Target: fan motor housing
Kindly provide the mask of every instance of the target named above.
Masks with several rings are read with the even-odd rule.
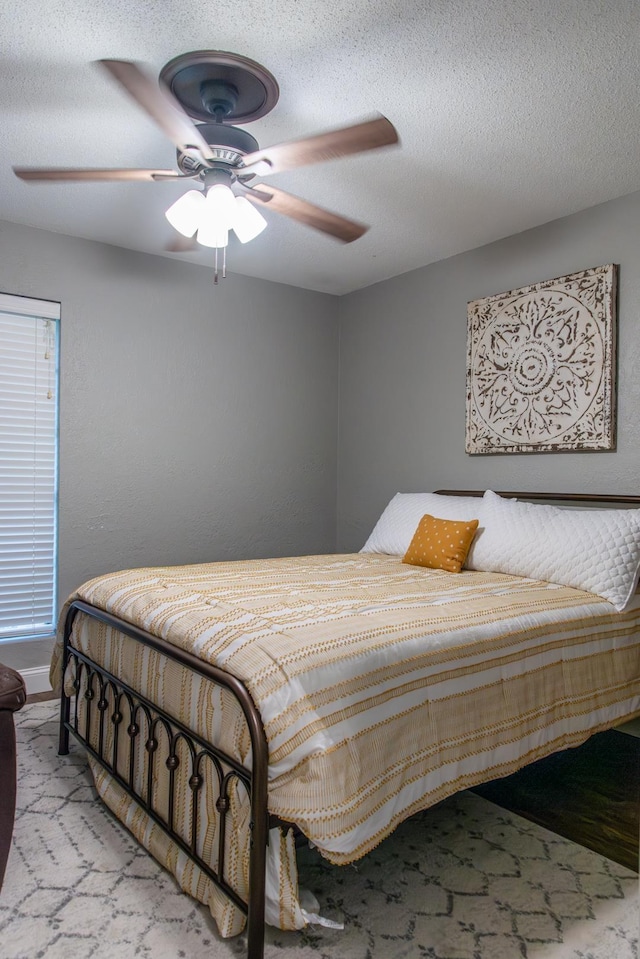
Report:
[[[214,151],[219,162],[235,167],[243,157],[260,149],[256,139],[244,130],[220,123],[197,124],[197,129]],[[182,172],[190,174],[204,168],[194,156],[178,151],[177,156],[178,165]]]

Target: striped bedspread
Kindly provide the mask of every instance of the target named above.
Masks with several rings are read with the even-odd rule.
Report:
[[[270,751],[269,811],[294,824],[334,863],[350,863],[368,852],[409,815],[465,787],[509,773],[529,762],[640,713],[640,607],[621,614],[595,594],[506,575],[466,571],[457,575],[405,565],[397,557],[358,553],[132,570],[102,576],[85,584],[74,596],[102,608],[230,672],[245,683],[262,716]],[[230,704],[214,698],[206,682],[186,677],[154,651],[137,649],[112,629],[84,620],[75,627],[74,644],[206,737],[213,734],[242,759],[248,754],[248,738]],[[293,844],[275,844],[278,861],[271,864],[281,893],[269,920],[285,928],[300,925]],[[190,893],[209,903],[225,935],[238,931],[237,917],[221,919],[219,897],[201,877],[185,877],[185,868],[164,848],[155,851]],[[102,792],[112,808],[128,804],[101,772]],[[52,678],[58,679],[59,645],[52,666]],[[141,821],[137,833],[143,842],[150,832]],[[240,866],[236,885],[244,886]]]

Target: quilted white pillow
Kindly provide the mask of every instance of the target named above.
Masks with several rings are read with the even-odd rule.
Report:
[[[480,517],[482,529],[465,564],[472,569],[507,573],[555,583],[589,591],[605,598],[619,611],[623,611],[635,593],[640,571],[640,510],[596,509],[568,510],[556,507],[507,500],[489,490],[484,493]]]
[[[384,510],[361,552],[375,552],[396,555],[405,555],[420,521],[425,514],[429,514],[437,518],[449,520],[466,520],[477,519],[483,501],[480,497],[449,496],[432,493],[397,493]]]

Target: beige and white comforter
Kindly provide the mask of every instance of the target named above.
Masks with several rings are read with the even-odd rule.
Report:
[[[507,774],[525,764],[640,712],[640,609],[618,614],[608,602],[590,593],[506,575],[466,571],[456,575],[404,565],[397,557],[361,553],[130,570],[102,576],[83,585],[76,596],[191,652],[242,679],[259,709],[269,744],[269,810],[297,826],[334,863],[351,863],[373,848],[407,816],[473,784]],[[73,643],[181,720],[246,761],[250,744],[237,707],[206,681],[186,674],[155,652],[139,648],[113,630],[79,616]],[[239,915],[103,771],[95,768],[96,784],[107,803],[192,895],[209,904],[224,936],[242,928]],[[270,841],[268,920],[286,929],[305,923],[298,905],[295,854],[291,835]],[[246,894],[246,810],[237,799],[233,885]],[[59,680],[59,645],[52,666],[52,678]]]

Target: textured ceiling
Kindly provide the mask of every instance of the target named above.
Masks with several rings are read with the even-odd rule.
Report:
[[[263,63],[280,82],[280,100],[271,114],[245,127],[263,147],[350,123],[380,111],[396,125],[402,146],[312,166],[271,177],[270,183],[371,226],[366,236],[347,246],[271,212],[268,229],[250,244],[229,246],[229,271],[338,294],[348,292],[607,200],[640,189],[640,3],[636,0],[377,0],[206,0],[31,0],[26,4],[3,4],[0,13],[0,218],[160,255],[173,234],[162,213],[185,188],[173,183],[32,184],[14,178],[11,165],[174,167],[176,150],[143,111],[91,61],[105,57],[143,62],[156,77],[164,63],[189,50],[211,49],[233,51]],[[211,250],[184,258],[209,266]]]

